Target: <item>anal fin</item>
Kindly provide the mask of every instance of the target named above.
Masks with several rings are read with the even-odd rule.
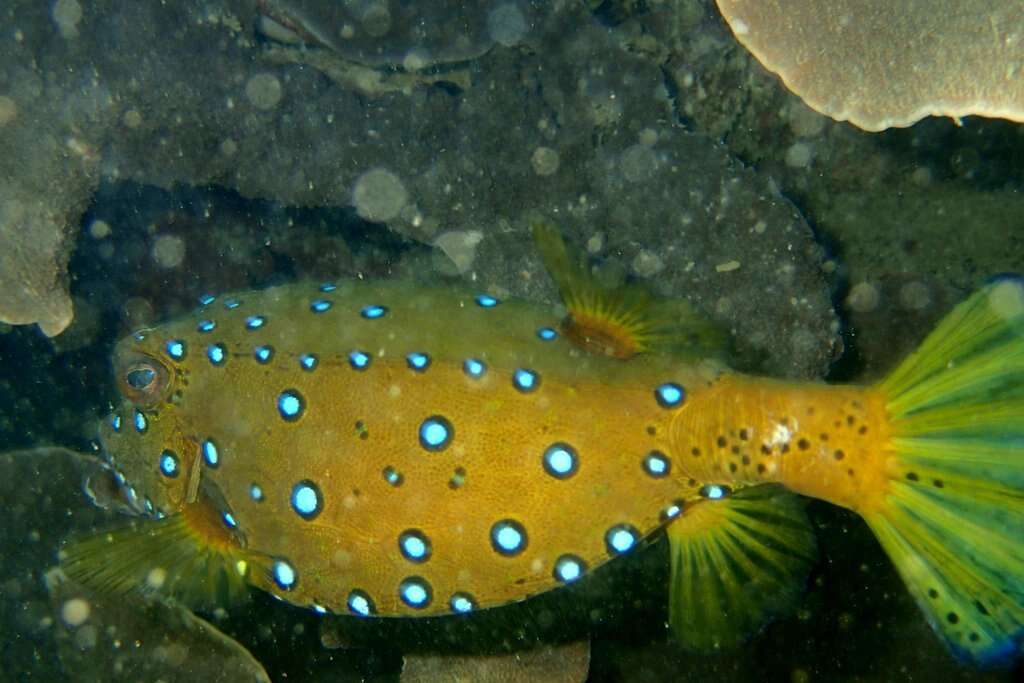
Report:
[[[186,506],[181,511],[162,519],[140,518],[118,527],[69,541],[60,551],[61,569],[73,580],[95,590],[109,594],[156,593],[174,598],[191,609],[208,611],[244,600],[248,596],[247,581],[254,559],[244,548],[244,539],[224,524],[222,513],[204,496]]]
[[[773,619],[793,611],[801,596],[810,570],[816,559],[816,540],[799,497],[775,485],[763,485],[749,488],[724,498],[695,503],[667,528],[671,551],[670,624],[676,639],[688,649],[714,651],[735,648]]]

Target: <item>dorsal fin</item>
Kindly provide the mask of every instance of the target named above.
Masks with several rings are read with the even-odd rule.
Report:
[[[727,342],[726,335],[685,301],[660,299],[638,284],[626,284],[616,287],[603,286],[590,274],[581,255],[571,253],[557,227],[549,223],[536,222],[531,225],[533,237],[545,266],[558,288],[568,314],[562,324],[563,333],[579,347],[593,354],[628,359],[642,353],[661,352],[688,358],[719,357],[725,353]]]

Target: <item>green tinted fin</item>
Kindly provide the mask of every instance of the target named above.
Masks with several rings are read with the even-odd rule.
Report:
[[[248,594],[247,581],[254,560],[244,549],[244,539],[224,523],[222,515],[206,496],[201,496],[196,502],[188,504],[179,512],[162,519],[138,519],[119,527],[70,541],[60,550],[61,569],[73,580],[95,590],[112,594],[157,593],[172,597],[193,610],[209,611],[245,600]]]
[[[628,284],[616,287],[603,286],[591,275],[582,254],[571,254],[557,227],[549,223],[535,222],[531,227],[535,243],[546,268],[557,286],[568,314],[562,325],[564,333],[577,345],[592,353],[626,359],[641,353],[656,351],[689,358],[722,357],[725,353],[729,338],[723,331],[699,313],[687,301],[659,299],[639,284]]]
[[[882,502],[862,512],[936,632],[958,658],[979,665],[1004,665],[1022,656],[1024,639],[1024,279],[1004,278],[988,285],[957,306],[898,368],[878,386],[887,398],[891,438],[886,447],[888,486]]]
[[[804,510],[804,501],[776,485],[763,485],[745,489],[718,500],[705,500],[692,505],[666,528],[671,550],[670,623],[674,636],[685,647],[702,652],[733,649],[761,629],[772,619],[794,611],[804,590],[808,574],[817,557],[815,537]]]

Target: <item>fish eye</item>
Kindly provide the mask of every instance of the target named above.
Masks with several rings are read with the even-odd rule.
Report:
[[[126,383],[132,388],[138,391],[144,391],[152,385],[156,380],[156,373],[151,367],[137,367],[128,371],[125,377]]]
[[[118,382],[121,393],[133,403],[145,407],[152,406],[163,398],[170,385],[170,374],[165,366],[157,360],[145,354],[138,353],[126,358],[119,359],[117,363],[118,371]]]

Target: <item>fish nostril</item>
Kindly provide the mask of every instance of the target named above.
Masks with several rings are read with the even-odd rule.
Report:
[[[141,391],[145,390],[153,384],[156,378],[156,374],[153,369],[146,367],[139,367],[131,370],[126,374],[125,379],[126,383],[133,389]]]

